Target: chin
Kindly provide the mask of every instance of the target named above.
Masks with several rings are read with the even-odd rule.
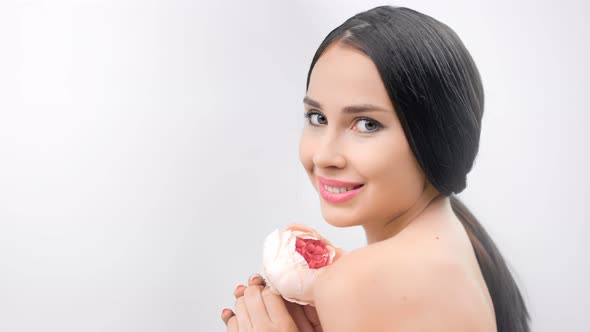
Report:
[[[324,219],[327,223],[335,227],[350,227],[355,226],[362,225],[362,218],[358,218],[352,209],[352,207],[348,209],[344,207],[332,206],[328,206],[329,203],[321,203],[321,212]]]

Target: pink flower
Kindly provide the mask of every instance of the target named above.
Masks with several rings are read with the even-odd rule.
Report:
[[[344,253],[341,249],[335,247],[328,241],[322,237],[314,229],[298,224],[292,224],[282,231],[276,230],[270,233],[264,241],[263,254],[263,268],[266,281],[272,292],[282,296],[285,300],[303,305],[314,305],[313,285],[322,269],[331,264]]]
[[[331,262],[330,252],[327,247],[326,243],[321,240],[306,238],[296,237],[296,251],[305,259],[308,264],[309,268],[313,269],[317,269],[323,267],[327,265]]]

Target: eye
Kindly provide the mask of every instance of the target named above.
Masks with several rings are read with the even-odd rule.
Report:
[[[305,112],[304,115],[305,119],[306,117],[307,122],[314,126],[318,126],[322,124],[326,124],[327,122],[325,116],[324,116],[320,113],[316,111],[311,111],[309,112]]]
[[[369,133],[377,131],[382,128],[382,125],[378,122],[374,120],[366,118],[360,118],[356,123],[355,127],[359,127],[362,131],[360,132]]]

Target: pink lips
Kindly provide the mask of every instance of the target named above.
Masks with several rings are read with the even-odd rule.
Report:
[[[319,184],[318,186],[321,196],[328,201],[335,203],[346,201],[356,196],[363,187],[363,184],[357,183],[346,182],[328,179],[318,176]],[[348,191],[340,193],[334,193],[330,192],[324,188],[324,184],[333,187],[355,187],[361,185],[361,187]]]

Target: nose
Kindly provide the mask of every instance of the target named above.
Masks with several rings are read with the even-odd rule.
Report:
[[[328,167],[344,168],[346,164],[346,160],[344,156],[341,152],[341,147],[335,135],[325,135],[318,143],[317,147],[314,151],[312,159],[315,167],[320,168],[330,168]]]

